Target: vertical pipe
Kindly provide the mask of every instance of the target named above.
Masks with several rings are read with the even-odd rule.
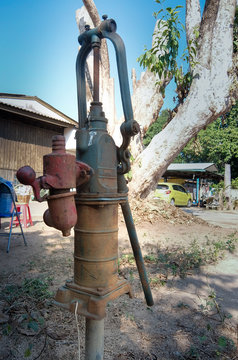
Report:
[[[124,203],[121,203],[121,206],[126,225],[130,240],[137,266],[140,278],[144,293],[147,305],[152,307],[154,303],[146,271],[144,264],[143,258],[140,247],[135,227],[130,208],[128,200]]]
[[[95,102],[99,102],[99,65],[100,49],[98,45],[98,44],[93,47],[94,57],[94,84],[93,97],[93,101]]]
[[[86,318],[86,327],[85,348],[85,360],[103,360],[104,346],[104,319],[100,320],[94,320]]]
[[[226,207],[227,210],[231,210],[232,209],[231,192],[231,165],[226,163],[225,166],[224,182],[225,188],[225,196],[227,204]]]
[[[200,193],[199,195],[200,187],[200,185],[199,178],[197,178],[196,185],[196,198],[197,206],[200,206],[199,199],[200,201],[200,195],[199,197]]]

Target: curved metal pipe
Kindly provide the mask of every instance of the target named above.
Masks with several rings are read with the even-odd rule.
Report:
[[[133,112],[130,93],[128,75],[127,67],[126,52],[124,43],[120,36],[117,33],[113,32],[102,31],[102,36],[105,38],[109,39],[113,44],[115,49],[119,80],[121,96],[125,120],[126,122],[133,121]]]
[[[92,48],[90,43],[85,42],[81,47],[78,54],[76,62],[76,73],[77,83],[78,105],[78,117],[79,127],[80,129],[85,127],[85,123],[87,116],[86,90],[85,71],[85,69],[86,59]]]

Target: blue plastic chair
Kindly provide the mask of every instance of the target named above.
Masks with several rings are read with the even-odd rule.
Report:
[[[0,177],[0,226],[1,224],[1,218],[11,218],[9,233],[10,234],[4,233],[0,233],[0,236],[8,236],[7,254],[9,252],[10,248],[10,244],[12,232],[13,220],[15,216],[17,217],[20,225],[21,233],[14,233],[14,235],[22,235],[23,237],[24,243],[27,247],[27,243],[25,238],[20,220],[19,214],[20,214],[17,210],[15,199],[16,197],[14,189],[11,183],[8,181]]]

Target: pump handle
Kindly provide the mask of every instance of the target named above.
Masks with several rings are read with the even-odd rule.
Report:
[[[36,179],[36,174],[34,170],[34,169],[29,166],[23,166],[18,170],[16,175],[19,182],[25,185],[29,185],[32,186],[34,194],[35,197],[38,202],[41,202],[45,200],[46,199],[46,195],[42,197],[40,195],[40,191],[42,187],[41,184],[41,177],[37,178]]]

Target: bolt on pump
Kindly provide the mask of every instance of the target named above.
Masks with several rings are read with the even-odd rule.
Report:
[[[81,46],[77,57],[76,66],[78,99],[79,127],[76,133],[76,161],[74,156],[65,152],[64,137],[59,135],[53,137],[52,153],[43,157],[43,176],[36,179],[35,171],[28,166],[19,169],[17,173],[18,180],[24,184],[32,185],[36,200],[40,201],[47,200],[49,208],[44,215],[44,220],[46,224],[62,231],[63,236],[70,236],[70,229],[74,227],[75,236],[74,241],[74,278],[58,289],[55,299],[56,304],[73,312],[77,309],[77,313],[85,316],[87,320],[86,335],[86,360],[103,359],[103,341],[98,339],[102,338],[102,328],[99,324],[106,314],[106,304],[123,294],[127,294],[132,297],[131,287],[127,280],[120,278],[118,274],[118,206],[121,206],[146,300],[148,306],[153,306],[153,300],[128,200],[128,190],[124,176],[130,169],[130,154],[128,148],[131,137],[137,134],[140,130],[138,123],[134,120],[130,94],[124,43],[121,38],[116,32],[116,22],[103,15],[103,20],[99,26],[93,29],[85,25],[85,32],[80,35],[78,39]],[[123,140],[120,147],[116,146],[113,139],[107,132],[107,120],[102,108],[102,104],[99,100],[99,66],[101,39],[109,39],[115,48],[122,103],[125,120],[121,126],[121,132]],[[87,115],[85,73],[86,59],[92,49],[94,58],[93,97],[89,113]],[[41,188],[49,190],[49,195],[45,198],[40,197]],[[76,187],[76,193],[70,190]]]

